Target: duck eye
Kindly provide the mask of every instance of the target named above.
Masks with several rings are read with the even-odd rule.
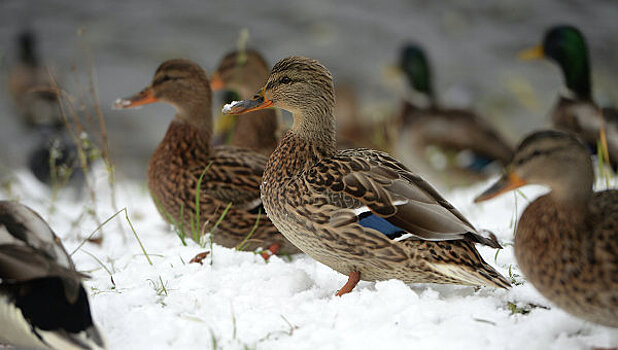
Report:
[[[292,81],[289,77],[285,76],[280,80],[280,83],[284,84],[288,84],[292,82]]]

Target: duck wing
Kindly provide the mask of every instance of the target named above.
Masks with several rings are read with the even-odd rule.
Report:
[[[482,236],[466,218],[437,192],[431,185],[386,153],[368,149],[347,149],[339,152],[336,156],[324,159],[315,165],[307,174],[306,181],[317,191],[327,193],[330,204],[352,210],[354,214],[352,219],[367,227],[375,229],[392,238],[408,233],[420,239],[433,241],[466,240],[498,248],[501,246],[494,240]]]

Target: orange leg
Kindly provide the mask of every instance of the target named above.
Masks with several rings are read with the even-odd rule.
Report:
[[[278,243],[274,243],[269,246],[268,249],[262,251],[260,254],[266,262],[272,255],[274,255],[278,252],[281,247],[282,246]]]
[[[360,272],[353,272],[348,275],[348,280],[344,286],[336,293],[336,296],[341,296],[344,294],[351,292],[358,283],[360,280]]]

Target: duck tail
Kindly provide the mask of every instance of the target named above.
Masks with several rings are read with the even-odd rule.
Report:
[[[493,248],[499,249],[503,248],[498,241],[497,237],[491,231],[487,230],[479,230],[477,233],[469,232],[464,235],[465,239],[472,242],[481,244],[486,245]]]
[[[507,289],[511,287],[510,282],[503,276],[497,272],[494,268],[483,261],[479,264],[473,265],[463,265],[433,264],[432,267],[438,272],[446,276],[455,281],[454,283],[476,286],[489,286]]]

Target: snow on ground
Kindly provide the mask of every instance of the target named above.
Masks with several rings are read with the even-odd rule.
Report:
[[[291,260],[273,256],[267,264],[253,252],[241,252],[215,245],[203,265],[187,263],[196,254],[207,250],[190,241],[184,246],[170,227],[162,221],[143,183],[122,182],[116,188],[118,209],[126,208],[136,231],[153,265],[148,262],[122,213],[105,224],[103,245],[87,243],[73,255],[77,268],[92,275],[86,283],[95,320],[106,336],[110,349],[359,349],[415,348],[420,349],[588,349],[592,345],[602,345],[609,333],[606,329],[577,319],[554,307],[521,278],[513,256],[511,220],[525,207],[527,201],[519,194],[515,211],[515,195],[508,194],[482,205],[474,205],[471,200],[489,184],[480,184],[470,188],[443,194],[478,227],[492,230],[506,246],[499,254],[491,248],[477,247],[484,258],[506,276],[511,273],[517,284],[510,290],[440,285],[408,285],[396,280],[373,283],[361,282],[352,293],[339,297],[333,295],[347,281],[345,277],[303,255],[293,256]],[[99,169],[94,172],[95,208],[87,195],[79,200],[70,192],[61,192],[54,202],[50,202],[50,191],[38,183],[26,171],[15,171],[10,187],[0,190],[0,198],[17,199],[38,211],[62,239],[68,251],[72,251],[98,226],[88,213],[94,210],[103,221],[114,214],[105,170]],[[544,191],[542,187],[530,187],[523,190],[529,201]],[[524,313],[512,312],[513,305]]]

